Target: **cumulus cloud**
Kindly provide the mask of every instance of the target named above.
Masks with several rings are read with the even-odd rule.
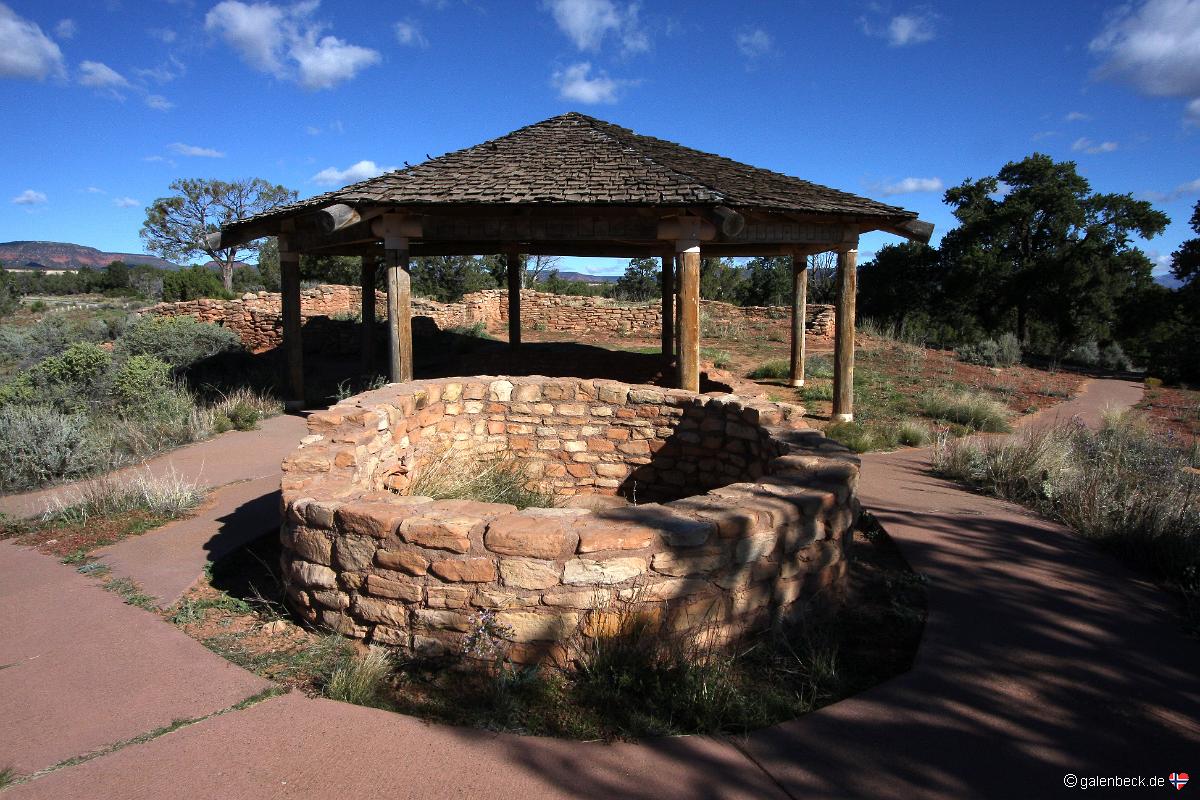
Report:
[[[11,202],[16,205],[31,206],[35,206],[45,204],[48,200],[47,196],[45,193],[31,189],[27,189],[20,194],[12,198]]]
[[[1196,195],[1200,195],[1200,178],[1179,185],[1169,192],[1162,192],[1152,191],[1143,193],[1146,199],[1156,202],[1172,202],[1188,196]]]
[[[877,187],[879,192],[884,196],[918,193],[938,193],[943,191],[944,185],[941,177],[907,177],[898,181]]]
[[[887,13],[884,7],[873,3],[869,15],[860,17],[859,24],[865,34],[887,40],[889,46],[902,47],[924,43],[934,39],[939,16],[927,6],[920,6],[906,12],[894,15]]]
[[[98,187],[92,186],[88,186],[84,191],[90,194],[106,194],[105,190]]]
[[[78,82],[82,85],[102,91],[111,93],[117,97],[121,97],[120,90],[129,88],[129,83],[126,78],[102,62],[84,61],[80,63]]]
[[[636,1],[623,7],[610,0],[543,0],[543,6],[551,12],[559,29],[582,51],[598,51],[608,35],[613,34],[620,40],[623,51],[628,54],[646,51],[650,48],[649,36],[639,20],[640,6]]]
[[[225,157],[226,153],[214,149],[190,145],[180,142],[176,142],[169,145],[169,149],[173,152],[180,155],[192,157],[221,158]],[[152,157],[146,160],[162,160],[161,157]]]
[[[174,103],[169,100],[164,96],[155,94],[150,94],[145,97],[144,101],[147,106],[152,109],[162,111],[168,111],[174,107]]]
[[[1091,116],[1082,112],[1076,111],[1072,111],[1063,116],[1063,120],[1067,122],[1086,121],[1091,119]]]
[[[617,102],[619,90],[631,82],[610,78],[604,71],[599,71],[593,76],[591,71],[592,65],[588,62],[580,62],[555,72],[552,77],[552,83],[559,91],[560,97],[565,100],[571,100],[587,104],[613,103]]]
[[[342,186],[376,177],[393,169],[378,166],[373,160],[361,160],[343,170],[331,167],[322,170],[312,177],[311,181],[320,185],[331,186]]]
[[[224,0],[209,11],[205,18],[206,30],[220,35],[253,68],[285,80],[293,80],[309,90],[327,89],[352,78],[363,69],[381,61],[380,53],[372,49],[350,44],[332,35],[321,35],[327,25],[312,19],[320,0],[308,0],[289,6],[280,6],[269,3],[245,3],[238,0]]]
[[[65,75],[63,56],[57,44],[44,34],[38,25],[17,15],[6,5],[0,3],[0,78],[22,78],[42,80],[48,77],[61,77]]]
[[[398,42],[403,45],[409,46],[428,47],[428,42],[418,27],[412,21],[400,21],[395,24],[394,31]]]
[[[1080,137],[1073,142],[1071,146],[1072,151],[1083,152],[1087,154],[1099,154],[1112,152],[1118,149],[1118,143],[1114,141],[1108,141],[1096,142],[1085,137]]]
[[[769,54],[773,48],[773,40],[768,32],[760,28],[745,29],[736,34],[735,41],[739,52],[747,58],[754,59]]]
[[[54,31],[56,36],[61,39],[71,39],[78,33],[78,27],[74,20],[69,18],[66,18],[59,21],[56,25]]]
[[[136,199],[126,196],[114,198],[113,203],[117,208],[132,208],[141,206],[141,203]]]

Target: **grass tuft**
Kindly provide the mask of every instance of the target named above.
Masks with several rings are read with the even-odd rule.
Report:
[[[768,380],[773,379],[777,380],[788,379],[790,376],[790,361],[781,359],[767,362],[757,367],[748,374],[749,378],[757,380]]]
[[[973,430],[987,432],[1005,432],[1010,430],[1007,407],[983,394],[966,392],[949,393],[945,392],[933,392],[920,397],[918,404],[922,414],[933,419],[963,425]]]
[[[370,707],[379,703],[394,668],[392,657],[386,649],[372,645],[364,655],[358,655],[348,648],[343,656],[331,670],[325,683],[324,694],[331,699]]]
[[[511,504],[523,509],[529,507],[553,507],[555,499],[553,494],[543,491],[531,482],[521,466],[511,457],[497,456],[490,459],[482,459],[453,450],[446,450],[437,454],[419,469],[407,492],[411,495],[430,497],[434,499],[468,499],[482,502]]]
[[[196,508],[203,501],[204,493],[193,483],[172,472],[167,475],[155,476],[148,472],[128,482],[109,476],[90,482],[81,489],[53,497],[42,517],[42,523],[69,525],[85,525],[92,517],[111,517],[133,511],[143,511],[162,521],[183,517]]]

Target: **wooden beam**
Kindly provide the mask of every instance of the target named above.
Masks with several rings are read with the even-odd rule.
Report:
[[[387,291],[389,338],[389,377],[392,382],[409,382],[413,378],[411,307],[411,279],[409,271],[409,253],[407,238],[396,237],[385,240],[385,258],[387,266]]]
[[[675,326],[675,285],[674,254],[670,253],[661,257],[661,321],[661,350],[664,362],[669,365],[674,360]]]
[[[911,241],[928,244],[934,231],[934,224],[917,219],[912,219],[899,224],[884,226],[880,230],[901,236]]]
[[[360,267],[360,284],[362,288],[360,307],[360,333],[361,371],[365,377],[373,374],[374,368],[376,259],[371,256],[362,256]]]
[[[521,344],[521,290],[523,283],[523,265],[521,256],[518,252],[510,251],[506,255],[508,298],[508,324],[510,349],[518,349]]]
[[[699,358],[700,342],[699,319],[700,250],[698,243],[688,247],[679,253],[680,262],[679,285],[680,320],[680,344],[678,360],[678,374],[679,388],[694,392],[699,392]]]
[[[792,255],[792,297],[791,342],[789,382],[792,387],[803,387],[805,381],[806,329],[807,259],[805,255]]]
[[[835,314],[834,392],[832,420],[836,422],[848,422],[853,420],[854,393],[853,389],[854,369],[856,290],[857,280],[857,248],[838,253],[837,268],[837,292]]]
[[[300,254],[294,251],[286,250],[287,242],[282,236],[280,240],[281,248],[279,254],[281,286],[281,308],[283,335],[285,404],[291,411],[304,407],[305,397],[303,371],[303,359],[301,299],[299,264]]]

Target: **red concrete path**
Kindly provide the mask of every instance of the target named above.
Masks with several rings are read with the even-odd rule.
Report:
[[[53,773],[9,790],[13,798],[148,798],[384,796],[402,798],[461,796],[496,798],[589,797],[687,798],[748,797],[817,797],[1040,797],[1061,794],[1063,773],[1157,775],[1192,770],[1200,756],[1200,645],[1183,637],[1166,597],[1069,532],[1002,501],[981,497],[929,476],[924,450],[865,457],[861,493],[916,569],[929,577],[929,620],[917,662],[911,672],[857,697],[733,743],[692,736],[636,746],[569,743],[432,726],[402,716],[289,694]],[[1074,406],[1090,416],[1114,394],[1128,403],[1133,391],[1096,380]],[[0,639],[41,624],[46,612],[33,603],[19,616],[7,618]],[[77,711],[94,729],[106,729],[111,705],[90,703],[76,691]],[[6,750],[25,732],[0,715],[0,765],[12,758]],[[181,641],[175,658],[205,654],[194,642]],[[47,724],[46,740],[62,734],[65,718]],[[122,606],[99,611],[116,619],[138,611]],[[21,701],[37,704],[38,697],[17,686]],[[81,597],[101,590],[72,587]],[[70,631],[71,614],[57,622]],[[10,567],[0,560],[6,586]]]
[[[225,661],[149,612],[124,604],[119,596],[99,588],[97,581],[36,552],[0,541],[0,666],[0,764],[24,775],[66,759],[155,729],[179,718],[195,718],[223,709],[269,687],[270,683]]]

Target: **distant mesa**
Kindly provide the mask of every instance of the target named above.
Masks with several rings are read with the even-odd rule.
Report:
[[[590,284],[598,284],[613,283],[619,280],[620,276],[612,275],[593,275],[571,271],[559,271],[556,276],[561,280],[575,282],[582,282]],[[549,280],[549,272],[545,272],[538,276],[537,281],[542,282]]]
[[[148,266],[171,270],[181,269],[178,265],[152,255],[101,251],[95,248],[71,243],[36,241],[13,241],[0,244],[0,264],[12,269],[43,270],[79,270],[83,268],[102,269],[113,261],[121,261],[129,265]]]

